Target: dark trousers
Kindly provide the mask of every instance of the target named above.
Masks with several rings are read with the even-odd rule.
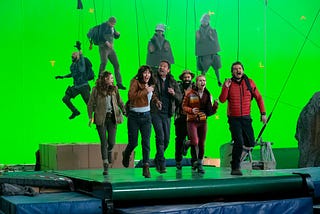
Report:
[[[156,154],[155,158],[157,163],[160,165],[165,166],[165,158],[164,153],[168,146],[170,138],[170,128],[171,118],[167,115],[169,114],[152,113],[152,122],[156,137]]]
[[[72,104],[71,100],[80,94],[85,103],[87,104],[89,100],[90,94],[90,86],[88,85],[86,85],[79,88],[75,88],[74,86],[70,87],[70,86],[68,87],[65,93],[65,95],[62,100],[66,105],[73,113],[78,112],[77,108]]]
[[[243,146],[249,147],[253,147],[255,144],[254,136],[254,132],[252,126],[252,120],[249,116],[247,117],[229,117],[228,121],[230,132],[231,130],[232,139],[234,142],[232,152],[232,158],[231,165],[232,169],[239,169],[240,167],[240,163],[241,155],[243,150]]]
[[[187,127],[186,116],[183,115],[176,119],[174,123],[175,127],[175,132],[176,136],[175,141],[175,158],[176,162],[181,162],[183,158],[183,143],[187,136],[188,136]]]
[[[109,163],[113,162],[111,158],[112,150],[115,144],[115,140],[116,136],[117,125],[113,122],[111,117],[107,117],[103,125],[98,125],[96,126],[99,137],[100,138],[101,150],[102,159],[104,160],[108,160]],[[107,135],[108,132],[108,137]]]
[[[108,48],[106,45],[99,45],[100,63],[99,73],[104,72],[107,64],[107,62],[109,59],[112,65],[113,65],[114,71],[115,76],[117,84],[121,84],[122,86],[122,78],[120,72],[120,68],[117,56],[115,50],[113,49]]]
[[[151,119],[150,112],[140,113],[129,111],[127,124],[128,132],[128,137],[129,141],[127,146],[124,152],[125,152],[125,156],[130,156],[132,152],[138,144],[138,133],[140,130],[141,136],[142,151],[143,159],[143,163],[145,164],[149,164],[150,152],[150,146],[151,124]]]

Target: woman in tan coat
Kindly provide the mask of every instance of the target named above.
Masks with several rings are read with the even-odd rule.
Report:
[[[95,123],[100,140],[101,144],[101,153],[103,161],[104,170],[103,175],[108,175],[108,167],[112,160],[112,150],[115,144],[117,124],[123,123],[123,118],[122,114],[126,115],[125,107],[123,102],[120,96],[118,89],[114,84],[113,75],[109,72],[103,72],[99,77],[99,78],[96,82],[96,86],[92,90],[87,107],[89,119],[89,127],[93,123]],[[92,117],[93,111],[94,113],[94,117]]]

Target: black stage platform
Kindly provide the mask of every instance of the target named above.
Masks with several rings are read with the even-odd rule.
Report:
[[[205,167],[206,173],[202,175],[192,171],[190,166],[186,166],[180,172],[174,167],[167,167],[167,173],[163,174],[159,174],[154,168],[150,169],[152,178],[143,178],[141,168],[115,169],[110,169],[107,176],[102,176],[102,169],[90,170],[71,170],[44,172],[23,172],[5,173],[0,176],[0,183],[11,182],[28,185],[34,185],[37,181],[44,185],[44,178],[48,179],[47,183],[51,186],[54,182],[53,180],[58,178],[58,185],[65,189],[69,188],[71,192],[77,192],[101,200],[101,212],[108,213],[130,213],[141,212],[145,208],[151,213],[155,213],[165,206],[172,206],[176,209],[180,206],[180,210],[192,207],[193,213],[199,213],[194,212],[195,208],[204,207],[208,208],[209,203],[213,207],[222,207],[229,203],[234,203],[247,206],[250,204],[261,205],[259,209],[264,209],[268,206],[261,206],[265,203],[271,202],[279,207],[276,201],[280,202],[286,206],[302,208],[306,211],[312,211],[312,204],[318,200],[320,189],[320,168],[314,168],[295,169],[281,170],[243,170],[243,176],[231,176],[229,168]],[[31,178],[32,182],[22,182],[21,179],[26,181]],[[22,178],[24,173],[27,179]],[[46,176],[40,177],[41,173]],[[32,173],[37,175],[32,177]],[[154,210],[151,212],[150,207]]]

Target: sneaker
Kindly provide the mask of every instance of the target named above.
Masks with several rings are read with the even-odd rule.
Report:
[[[176,162],[176,166],[177,170],[181,170],[182,169],[182,165],[181,162]]]
[[[190,146],[190,140],[184,140],[183,143],[183,153],[182,151],[183,156],[186,156],[189,148]]]
[[[80,112],[78,111],[74,112],[73,112],[71,116],[69,118],[70,120],[75,118],[75,117],[80,115]]]
[[[235,175],[242,176],[243,175],[240,169],[232,169],[231,171],[231,175]]]
[[[192,171],[195,172],[198,168],[198,163],[196,161],[192,163]]]
[[[205,171],[202,164],[198,164],[198,168],[197,166],[198,170],[198,173],[201,174],[205,174]]]
[[[125,90],[126,90],[126,87],[121,84],[117,84],[118,89]]]
[[[122,154],[123,156],[122,163],[125,168],[128,168],[129,166],[130,157],[125,154],[125,151],[123,151]]]

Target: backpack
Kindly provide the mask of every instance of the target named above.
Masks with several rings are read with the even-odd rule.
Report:
[[[248,78],[244,73],[243,77],[244,77],[245,84],[246,82],[247,87],[251,94],[251,101],[253,98],[253,91],[250,83]]]
[[[86,57],[84,57],[86,70],[85,72],[86,78],[88,81],[93,80],[95,76],[94,72],[92,68],[92,64],[90,60]]]
[[[94,45],[98,45],[100,41],[100,26],[102,25],[97,25],[93,27],[92,27],[87,34],[87,36],[91,43],[92,41]]]

